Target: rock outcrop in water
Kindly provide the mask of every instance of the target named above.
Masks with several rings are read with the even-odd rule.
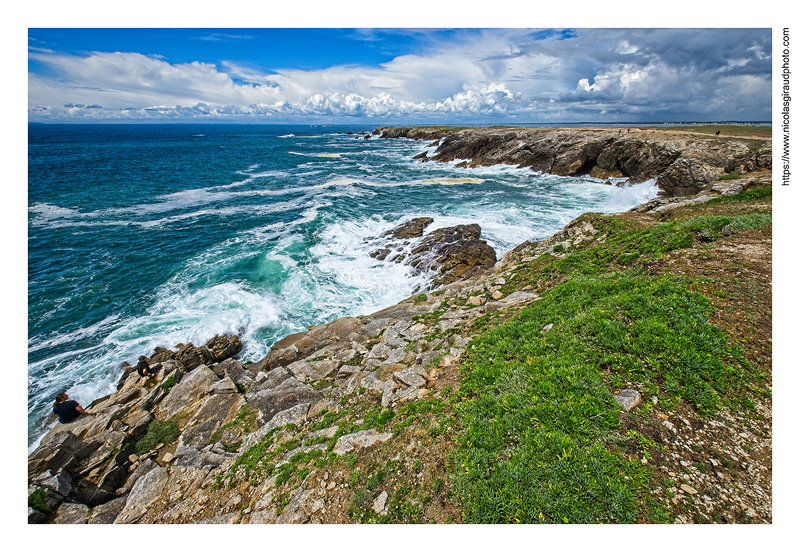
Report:
[[[423,229],[434,221],[428,217],[413,219],[381,235],[376,241],[380,241],[380,247],[369,254],[379,260],[388,260],[409,265],[415,269],[415,273],[431,272],[437,275],[433,280],[433,285],[438,286],[459,280],[472,278],[494,265],[497,259],[494,249],[484,240],[480,240],[481,230],[479,224],[460,225],[435,230],[423,237]]]
[[[447,161],[464,160],[462,166],[506,164],[527,167],[534,171],[564,176],[588,175],[599,178],[626,177],[635,184],[655,177],[665,196],[692,195],[708,188],[713,181],[727,173],[741,173],[761,169],[771,169],[771,140],[719,138],[644,129],[622,132],[617,129],[535,129],[511,128],[457,129],[445,127],[378,128],[373,133],[384,138],[401,137],[424,140],[440,140],[434,156],[420,156],[422,161]]]

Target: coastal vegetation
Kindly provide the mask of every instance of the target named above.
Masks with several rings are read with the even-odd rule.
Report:
[[[507,293],[528,285],[544,290],[541,300],[503,322],[491,322],[470,348],[462,369],[461,402],[455,410],[463,424],[452,459],[454,488],[464,508],[464,521],[477,523],[662,522],[673,518],[668,509],[653,499],[656,486],[667,492],[670,483],[655,475],[648,462],[666,446],[635,431],[621,432],[620,410],[615,409],[611,390],[634,386],[646,397],[636,416],[640,424],[657,428],[659,421],[654,410],[674,410],[680,402],[691,406],[700,417],[709,417],[725,406],[745,415],[754,415],[753,395],[769,395],[769,372],[748,362],[744,351],[724,330],[709,322],[714,312],[713,299],[691,288],[699,286],[723,286],[724,282],[701,277],[650,273],[648,265],[675,250],[696,247],[712,254],[714,241],[746,232],[769,233],[772,219],[754,205],[756,211],[733,215],[709,214],[643,227],[625,217],[582,216],[577,222],[590,222],[606,239],[582,244],[563,257],[544,256],[519,266],[512,283],[502,289]],[[718,212],[743,201],[769,202],[769,186],[707,203],[703,210]]]
[[[460,236],[440,251],[421,231],[429,219],[414,219],[393,232],[419,255],[441,254],[436,264],[458,269],[458,275],[369,316],[346,317],[282,338],[262,360],[237,361],[241,345],[237,336],[217,336],[204,345],[181,344],[176,351],[161,348],[150,360],[164,363],[154,383],[145,387],[133,371],[122,377],[117,392],[92,403],[96,419],[78,423],[67,436],[53,432],[29,459],[31,514],[60,524],[59,501],[106,507],[115,523],[309,523],[735,523],[771,521],[771,176],[768,171],[749,171],[746,158],[726,178],[718,166],[698,194],[654,199],[627,212],[610,215],[586,212],[547,240],[524,242],[498,260],[473,225],[442,229],[443,235]],[[81,482],[79,492],[60,479],[71,472]],[[94,519],[87,509],[74,519]]]

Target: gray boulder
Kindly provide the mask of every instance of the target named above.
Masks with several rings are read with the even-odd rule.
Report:
[[[138,521],[147,511],[149,506],[160,496],[169,478],[169,474],[166,468],[157,467],[149,472],[138,480],[131,490],[123,509],[114,521],[115,524],[134,523]]]
[[[173,387],[168,395],[162,401],[159,407],[161,411],[165,413],[167,418],[170,418],[181,412],[186,410],[202,397],[201,396],[210,390],[212,384],[218,380],[216,376],[206,365],[201,365],[194,370],[188,373],[181,381]]]

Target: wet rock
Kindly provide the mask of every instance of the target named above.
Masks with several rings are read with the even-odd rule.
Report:
[[[225,360],[241,351],[244,346],[237,335],[217,335],[206,343],[205,348],[210,351],[216,361],[219,362]]]
[[[381,235],[382,238],[407,239],[421,237],[423,234],[425,228],[433,222],[433,218],[427,217],[420,217],[404,223],[392,230],[388,231]]]

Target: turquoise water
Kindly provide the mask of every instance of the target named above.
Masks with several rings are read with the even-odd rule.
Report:
[[[30,125],[29,130],[29,212],[28,371],[29,447],[43,435],[54,395],[64,390],[83,405],[114,390],[123,364],[160,346],[174,348],[177,343],[203,343],[218,333],[238,333],[245,344],[240,359],[258,361],[283,336],[338,317],[371,313],[402,300],[428,281],[425,274],[412,277],[408,267],[368,257],[376,245],[366,241],[411,218],[428,215],[436,220],[427,230],[476,221],[499,256],[525,240],[547,238],[584,211],[622,212],[656,195],[653,182],[618,188],[588,177],[564,178],[504,166],[470,169],[410,159],[423,151],[433,152],[428,141],[361,139],[358,133],[371,127],[208,125]]]

